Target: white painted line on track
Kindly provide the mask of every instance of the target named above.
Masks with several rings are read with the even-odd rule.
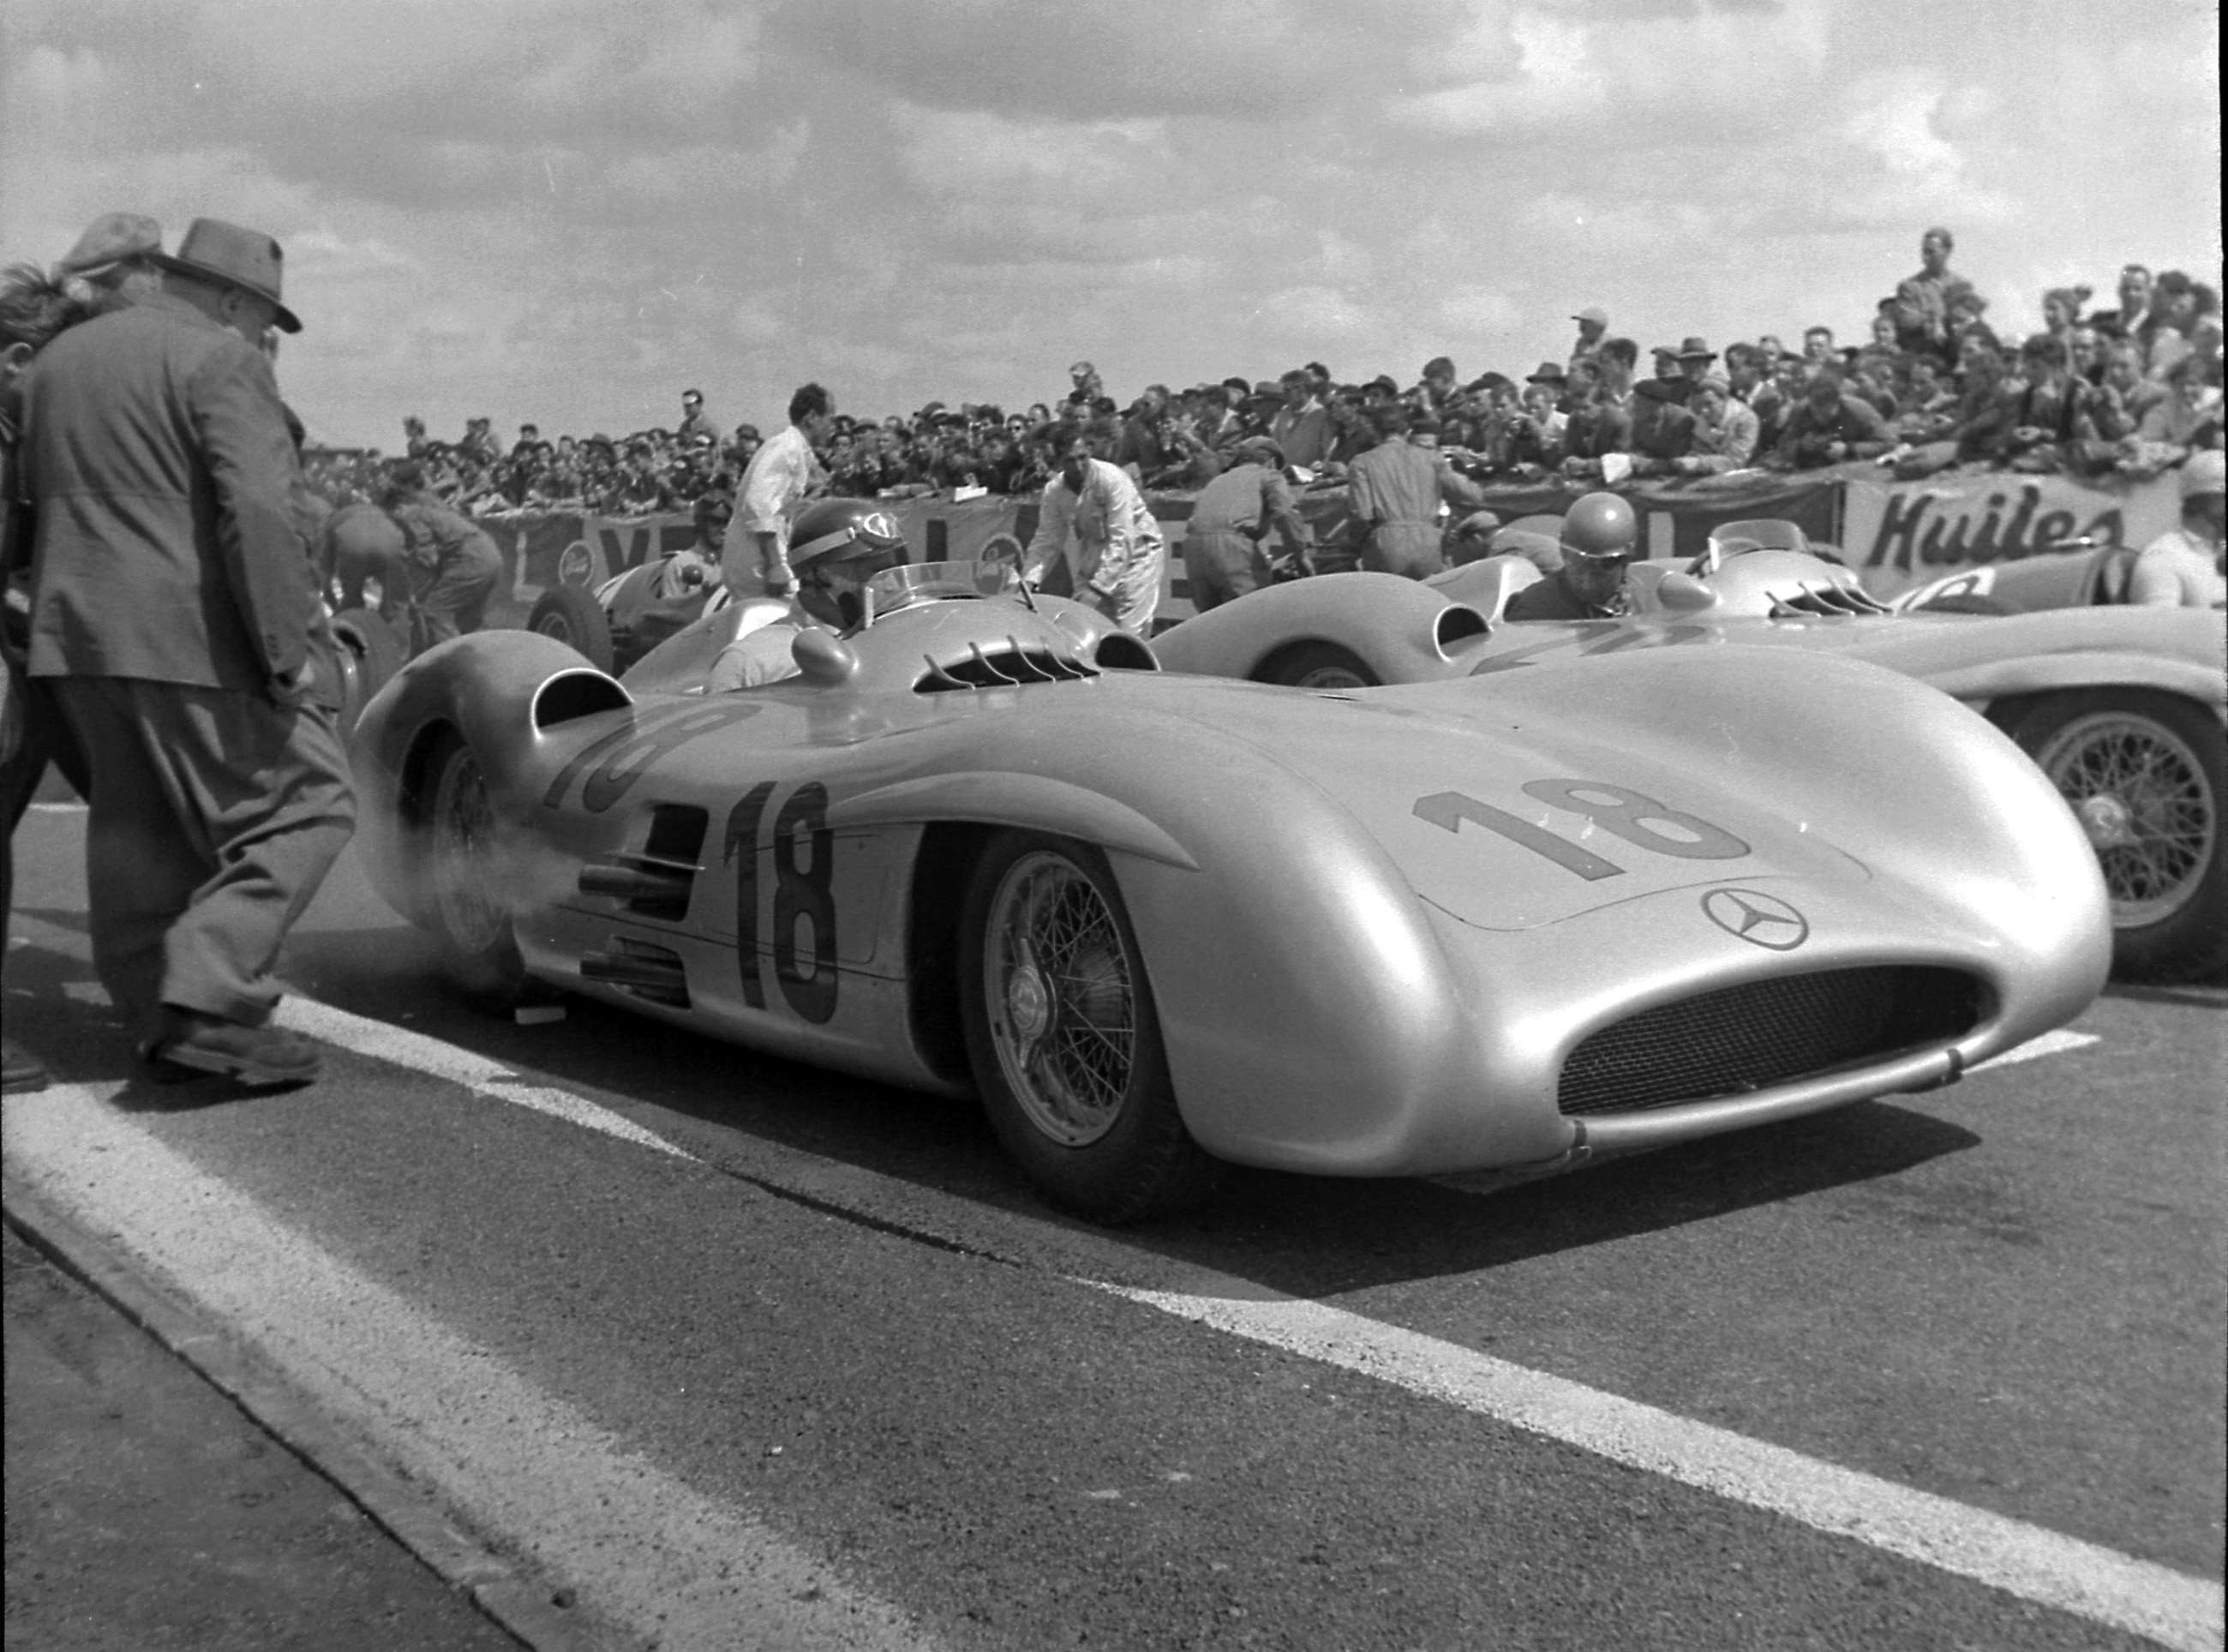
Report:
[[[2116,1629],[2147,1636],[2180,1652],[2217,1652],[2223,1647],[2223,1585],[2004,1516],[1802,1455],[1316,1302],[1283,1297],[1232,1277],[1207,1294],[1174,1293],[1076,1280],[1160,1311],[1365,1375],[1644,1470]]]
[[[2103,1624],[2146,1636],[2180,1652],[2224,1652],[2223,1585],[1997,1514],[1815,1458],[1316,1302],[1282,1297],[1235,1277],[1199,1275],[1196,1292],[1165,1292],[1076,1277],[1072,1282],[1233,1335],[1339,1367],[1700,1489]],[[695,1156],[618,1114],[572,1093],[531,1085],[499,1062],[409,1031],[295,996],[281,1005],[280,1023],[360,1053],[688,1160]],[[2097,1035],[2058,1029],[1977,1066],[1971,1073],[2088,1047]]]
[[[170,1149],[111,1104],[118,1085],[61,1084],[8,1099],[3,1129],[10,1169],[91,1231],[112,1235],[159,1278],[224,1323],[328,1415],[374,1444],[377,1455],[439,1492],[475,1525],[574,1585],[591,1610],[674,1652],[779,1646],[805,1652],[913,1652],[927,1644],[895,1608],[860,1591],[747,1514],[663,1471],[576,1410],[416,1309],[404,1298],[265,1214],[252,1200]]]
[[[691,1162],[695,1156],[619,1114],[571,1092],[535,1085],[503,1063],[392,1024],[357,1015],[297,994],[283,1000],[274,1019],[283,1027],[372,1058],[454,1082],[482,1095],[555,1117],[590,1130]]]
[[[2099,1035],[2059,1028],[2044,1034],[1967,1070],[1966,1078],[2039,1058],[2068,1053],[2101,1042]]]

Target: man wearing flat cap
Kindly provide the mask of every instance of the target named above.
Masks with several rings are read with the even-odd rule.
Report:
[[[1277,533],[1292,565],[1308,572],[1309,544],[1283,469],[1286,458],[1273,439],[1251,436],[1236,444],[1231,466],[1207,483],[1195,500],[1184,538],[1184,557],[1193,604],[1200,613],[1271,582],[1271,560],[1263,547],[1271,533]]]
[[[176,253],[138,253],[162,271],[160,288],[67,330],[48,347],[27,377],[21,489],[32,514],[31,674],[45,680],[91,771],[87,869],[93,964],[112,1002],[145,1038],[141,1051],[161,1078],[217,1073],[251,1085],[301,1083],[319,1071],[315,1046],[268,1024],[279,994],[272,972],[286,932],[307,905],[352,830],[353,801],[333,711],[318,702],[317,657],[330,644],[291,503],[298,464],[263,341],[267,330],[299,330],[281,295],[282,250],[270,236],[209,218],[193,223]]]

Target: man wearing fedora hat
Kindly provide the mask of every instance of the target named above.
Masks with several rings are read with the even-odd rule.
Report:
[[[32,514],[31,675],[46,680],[91,772],[86,867],[94,967],[118,1011],[138,1025],[158,1077],[218,1073],[250,1085],[299,1084],[319,1071],[315,1047],[268,1024],[279,992],[272,973],[287,930],[307,905],[353,829],[353,801],[333,711],[316,701],[317,649],[330,643],[291,500],[298,466],[263,342],[268,329],[300,329],[281,297],[281,249],[269,236],[208,218],[194,222],[175,254],[138,252],[163,272],[160,288],[65,332],[27,375],[21,491]]]

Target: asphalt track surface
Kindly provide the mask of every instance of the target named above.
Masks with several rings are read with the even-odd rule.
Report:
[[[1052,1217],[1019,1185],[975,1110],[816,1073],[577,1002],[560,1022],[525,1026],[482,1018],[442,985],[431,951],[342,864],[290,950],[291,1021],[329,1043],[327,1078],[287,1095],[145,1083],[86,966],[79,813],[42,806],[22,829],[6,1019],[61,1081],[5,1109],[9,1186],[69,1220],[285,1380],[294,1417],[436,1505],[454,1552],[567,1607],[543,1644],[887,1648],[2203,1648],[2221,1646],[2228,998],[2218,988],[2109,994],[2065,1036],[1954,1086],[1515,1188],[1238,1174],[1197,1217],[1114,1234]]]

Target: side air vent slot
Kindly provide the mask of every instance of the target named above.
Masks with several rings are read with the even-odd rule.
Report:
[[[579,966],[583,980],[616,985],[646,1001],[683,1009],[691,1007],[684,964],[678,954],[664,947],[620,937],[605,952],[584,954]]]
[[[650,829],[643,853],[602,858],[582,866],[576,886],[581,894],[621,900],[632,914],[661,921],[679,922],[685,919],[708,822],[707,811],[690,805],[661,804],[652,807]]]

